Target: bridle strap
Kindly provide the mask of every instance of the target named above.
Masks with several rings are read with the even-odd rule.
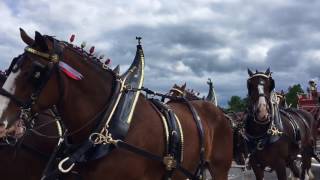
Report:
[[[57,40],[53,39],[53,52],[52,54],[40,52],[30,47],[25,47],[25,52],[33,54],[41,57],[49,61],[47,65],[48,69],[44,75],[45,76],[41,81],[40,83],[31,94],[28,100],[25,101],[17,97],[1,87],[0,90],[0,95],[2,95],[8,98],[14,102],[20,109],[19,118],[23,120],[24,123],[28,129],[33,128],[34,121],[37,114],[36,112],[32,112],[33,106],[37,101],[42,91],[47,84],[53,73],[53,72],[58,71],[59,54],[60,55],[61,55],[63,51],[63,49],[59,48]],[[59,87],[61,87],[61,76],[60,78],[58,74]],[[15,62],[13,66],[18,66],[19,61]],[[63,91],[61,88],[58,90]]]
[[[249,80],[255,77],[262,77],[269,78],[272,76],[264,74],[257,73],[259,74],[255,74],[249,77],[248,80]]]
[[[1,87],[0,90],[0,95],[4,96],[10,99],[16,104],[20,107],[22,107],[26,105],[26,102],[23,101],[16,97],[6,90]]]
[[[173,88],[169,91],[173,91],[177,92],[183,96],[184,95],[186,94],[183,92],[183,91],[176,88]]]
[[[25,48],[25,51],[30,53],[33,54],[34,54],[43,58],[50,61],[51,62],[55,63],[59,62],[59,60],[60,58],[58,54],[54,54],[44,53],[36,50],[28,46],[28,47]],[[54,43],[56,43],[55,41],[57,40],[54,40]]]

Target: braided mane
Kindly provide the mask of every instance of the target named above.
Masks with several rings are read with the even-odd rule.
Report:
[[[44,35],[44,37],[48,39],[49,39],[52,43],[54,40],[60,43],[66,47],[73,52],[77,54],[82,57],[85,61],[95,65],[97,67],[99,67],[99,69],[102,69],[103,65],[107,70],[110,70],[109,66],[107,66],[107,64],[104,66],[105,63],[103,62],[102,61],[103,58],[101,57],[102,56],[98,57],[94,54],[93,53],[91,54],[85,50],[85,49],[78,46],[72,44],[68,42],[59,40],[55,38],[53,37],[55,36]]]

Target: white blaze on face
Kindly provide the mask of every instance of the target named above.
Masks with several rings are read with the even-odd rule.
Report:
[[[15,90],[15,85],[16,79],[19,75],[20,74],[20,70],[16,71],[18,72],[11,72],[8,77],[4,84],[3,84],[2,88],[9,92],[9,93],[14,94]],[[2,119],[3,114],[7,108],[10,102],[10,99],[4,96],[0,95],[0,116]],[[3,118],[5,120],[2,122],[7,124],[7,120]]]
[[[267,104],[266,99],[264,95],[264,86],[259,84],[258,87],[259,98],[258,103],[258,108],[259,112],[258,117],[261,121],[262,120],[267,117],[268,112],[267,109]]]

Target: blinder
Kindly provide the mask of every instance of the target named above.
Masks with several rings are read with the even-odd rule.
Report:
[[[249,97],[251,94],[251,90],[249,85],[250,83],[250,79],[247,80],[247,87]]]
[[[42,82],[46,79],[47,74],[49,71],[49,67],[48,65],[44,65],[36,61],[32,63],[31,72],[28,78],[28,80],[33,86],[36,89],[41,86]]]
[[[273,78],[271,76],[270,78],[270,93],[275,87],[275,83]]]

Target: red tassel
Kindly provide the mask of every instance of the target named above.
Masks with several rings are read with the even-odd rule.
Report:
[[[89,51],[90,55],[94,52],[95,48],[96,47],[92,46]]]
[[[109,65],[111,62],[112,61],[108,58],[105,62],[106,65]]]
[[[73,33],[70,38],[70,42],[72,43],[74,41],[75,37],[75,35]]]

